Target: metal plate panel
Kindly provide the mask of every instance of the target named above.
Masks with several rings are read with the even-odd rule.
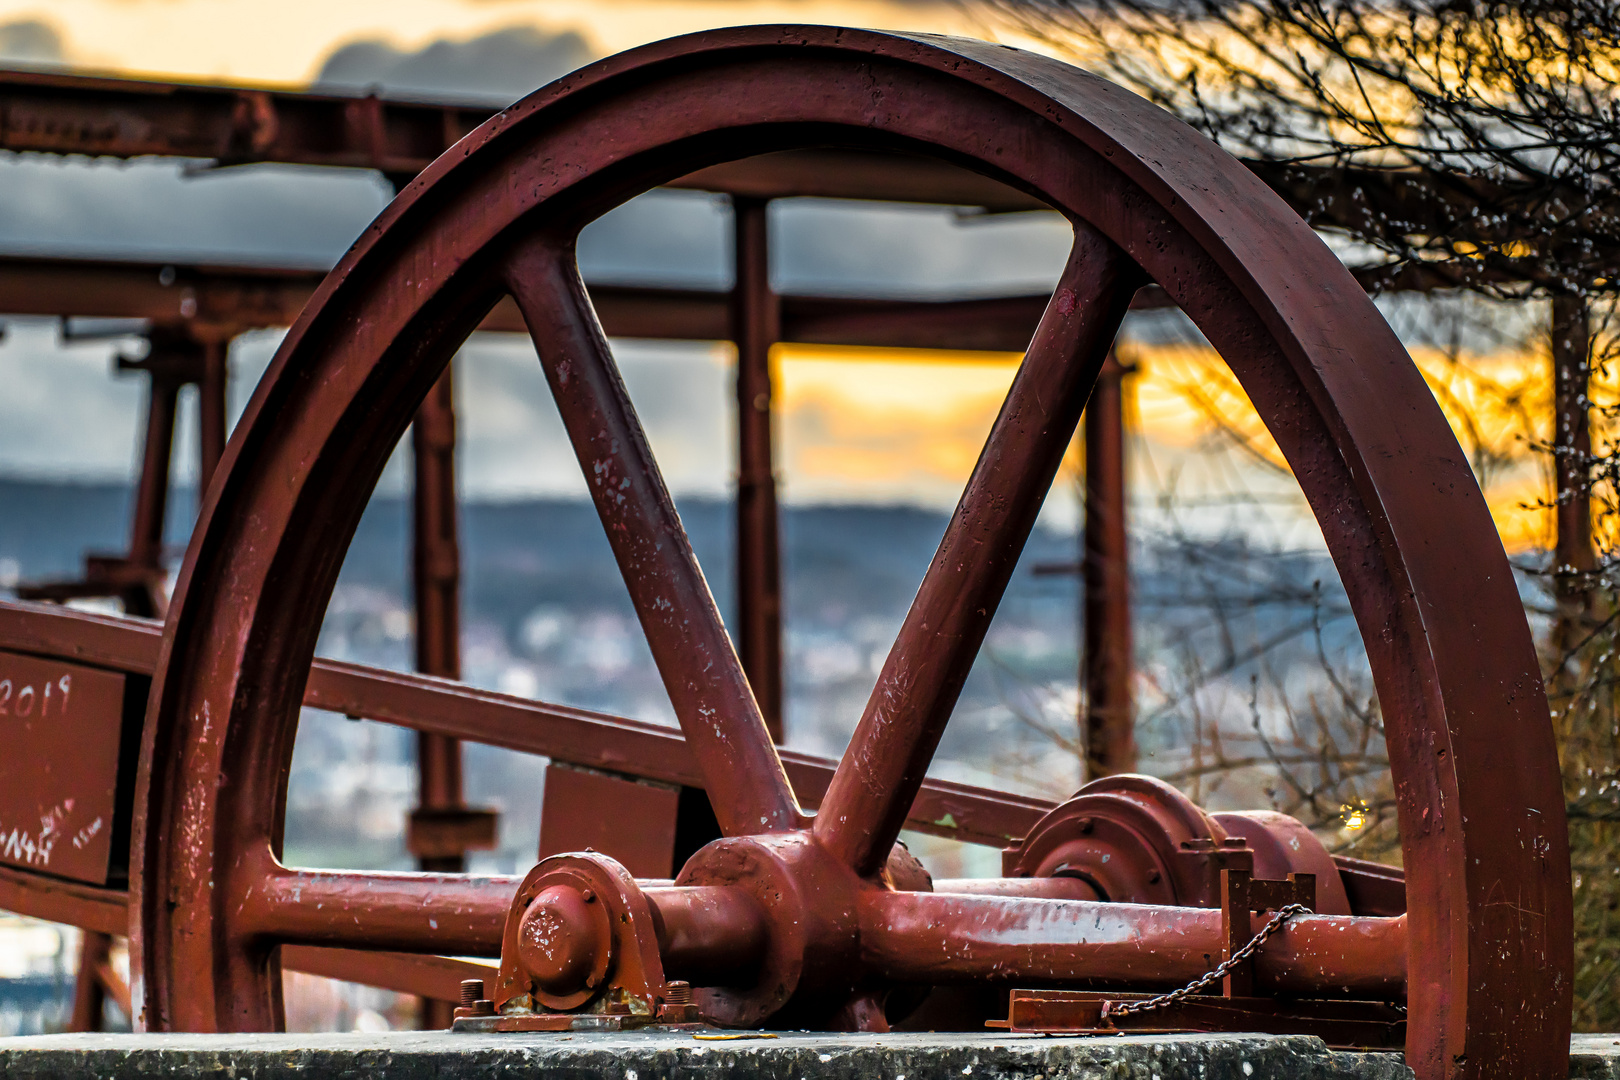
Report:
[[[539,857],[590,850],[603,853],[623,864],[635,877],[662,878],[672,877],[679,789],[553,763],[547,768],[542,811]]]
[[[0,864],[98,885],[107,883],[115,816],[125,688],[124,675],[50,659],[0,651]]]

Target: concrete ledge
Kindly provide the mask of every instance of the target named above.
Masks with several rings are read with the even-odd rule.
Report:
[[[379,1035],[61,1035],[0,1039],[0,1077],[10,1080],[89,1080],[216,1075],[263,1080],[367,1077],[382,1080],[471,1080],[541,1076],[549,1080],[988,1080],[1407,1080],[1411,1075],[1397,1054],[1333,1053],[1315,1038],[1237,1035],[1056,1038],[970,1034],[809,1035],[781,1033],[777,1037],[716,1041],[696,1039],[691,1032],[600,1033],[564,1035],[461,1035],[416,1032]]]
[[[1411,1076],[1398,1055],[1383,1053],[1334,1053],[1314,1038],[1236,1035],[1055,1038],[969,1034],[815,1035],[780,1033],[776,1037],[713,1041],[695,1038],[688,1031],[554,1035],[454,1035],[438,1031],[375,1035],[60,1035],[0,1039],[0,1079],[14,1080],[96,1080],[223,1075],[244,1080],[320,1080],[361,1077],[383,1080],[472,1080],[542,1076],[549,1080],[992,1080],[1406,1080]],[[1620,1035],[1583,1035],[1572,1040],[1571,1080],[1620,1080]]]
[[[1575,1035],[1572,1039],[1570,1072],[1572,1080],[1620,1080],[1620,1034],[1594,1034],[1590,1035]]]

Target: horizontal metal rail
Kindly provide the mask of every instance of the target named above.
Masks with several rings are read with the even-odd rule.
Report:
[[[476,689],[453,681],[318,659],[312,667],[304,701],[306,706],[552,758],[566,763],[682,786],[703,786],[698,766],[678,729]],[[0,648],[66,659],[141,675],[154,673],[162,631],[160,623],[18,602],[0,604]],[[1022,837],[1053,804],[1037,798],[998,793],[962,784],[930,779],[915,802],[906,826],[920,832],[998,847]],[[801,805],[818,806],[836,766],[834,761],[792,751],[781,751],[784,765]]]

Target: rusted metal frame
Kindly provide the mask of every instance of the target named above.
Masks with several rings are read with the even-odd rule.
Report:
[[[226,433],[227,348],[229,336],[213,326],[183,323],[156,323],[147,331],[148,355],[139,360],[118,356],[118,370],[138,372],[147,376],[148,404],[139,477],[134,494],[129,545],[124,555],[88,555],[82,579],[25,584],[17,590],[21,598],[61,601],[78,597],[117,597],[128,615],[162,618],[165,608],[163,554],[163,536],[170,492],[174,436],[179,393],[189,383],[198,388],[199,445],[198,472],[200,485],[204,490],[223,452]]]
[[[11,71],[0,76],[0,149],[116,157],[167,156],[215,160],[219,163],[268,162],[375,168],[395,176],[413,175],[495,112],[495,108],[468,103],[393,101],[370,96],[336,95],[247,86],[157,81]],[[1039,200],[999,182],[925,157],[817,148],[787,151],[711,166],[670,181],[668,185],[765,199],[803,196],[889,200],[979,207],[1000,212],[1045,209]],[[1423,169],[1397,171],[1250,161],[1245,163],[1301,214],[1325,227],[1353,227],[1368,221],[1428,223],[1422,231],[1444,236],[1446,222],[1467,220],[1470,207],[1512,199],[1512,191],[1488,180],[1439,175]],[[1571,205],[1587,205],[1590,194],[1573,192]]]
[[[706,780],[686,739],[669,728],[395,673],[322,660],[313,666],[305,704],[349,715],[447,735],[619,774],[682,786],[701,787]],[[1000,848],[1022,836],[1053,805],[1045,800],[933,779],[926,781],[912,806],[907,829]],[[821,805],[835,768],[834,761],[786,749],[779,754],[800,803],[811,808]]]
[[[212,660],[182,669],[158,668],[141,753],[142,761],[135,802],[132,880],[132,962],[146,974],[146,1023],[149,1028],[265,1030],[280,1023],[279,972],[275,950],[234,930],[227,898],[251,893],[260,861],[279,846],[282,809],[296,723],[256,732],[232,713],[238,702],[249,701],[297,715],[315,641],[297,618],[257,639],[211,644]],[[403,389],[410,408],[403,410],[373,399],[347,417],[353,444],[292,463],[269,464],[275,475],[292,478],[302,468],[330,469],[341,465],[379,471],[449,357],[434,354],[420,381]],[[212,700],[191,716],[197,727],[185,735],[154,721],[164,694],[237,682],[245,655],[271,660],[275,668],[243,698]],[[321,529],[313,519],[297,526],[311,542],[284,571],[300,584],[289,594],[319,617],[341,562],[314,539]],[[399,350],[436,349],[446,333],[460,341],[488,305],[473,299],[472,310],[445,314],[449,328],[421,327],[422,336],[401,341]],[[314,513],[332,527],[353,531],[373,483],[367,483]],[[237,566],[235,543],[197,529],[188,556],[221,557]],[[227,577],[181,576],[176,595],[225,587]],[[224,468],[239,454],[254,463],[236,476],[261,468],[251,439],[232,439]],[[202,907],[149,903],[154,895],[206,900]],[[171,917],[190,929],[182,936],[153,928]],[[233,523],[245,535],[260,535],[261,521]],[[316,417],[286,415],[284,425],[293,431]],[[203,521],[221,497],[218,484],[204,506]],[[173,801],[191,798],[193,815]],[[154,964],[174,974],[154,977]],[[198,802],[195,793],[207,789],[210,798]],[[165,849],[178,858],[152,857]],[[375,388],[386,397],[400,390]],[[194,794],[180,797],[176,785]]]
[[[1549,302],[1554,425],[1552,439],[1555,504],[1554,570],[1558,609],[1555,648],[1568,648],[1585,635],[1579,624],[1590,614],[1593,587],[1587,578],[1598,566],[1592,531],[1591,496],[1591,425],[1590,421],[1591,339],[1590,314],[1584,297],[1556,296]]]
[[[8,71],[0,88],[0,145],[9,150],[128,158],[154,156],[213,160],[221,164],[264,162],[372,168],[389,173],[416,173],[495,111],[487,106],[382,101],[374,96],[333,95],[272,89]]]
[[[290,969],[453,1001],[459,978],[476,978],[494,969],[438,956],[322,948],[310,946],[287,946],[282,949],[283,964]],[[83,886],[0,866],[0,909],[81,928],[88,934],[108,938],[128,933],[128,895],[124,890]]]
[[[414,484],[412,498],[412,576],[415,613],[415,660],[417,672],[452,680],[460,679],[460,557],[458,541],[454,454],[456,439],[452,367],[447,367],[418,410],[412,426]],[[422,732],[417,735],[418,810],[427,812],[463,810],[461,755],[459,741],[439,734]],[[417,852],[420,869],[454,874],[464,870],[464,854],[438,852],[430,856]]]
[[[667,727],[492,692],[432,678],[318,658],[312,666],[304,700],[305,706],[540,756],[623,775],[683,786],[702,786],[703,775],[681,735]],[[58,656],[147,676],[155,671],[161,637],[160,625],[59,608],[0,602],[0,648]],[[1053,806],[1049,801],[930,778],[919,793],[906,827],[921,832],[1000,848],[1022,836]],[[834,771],[835,761],[782,749],[783,764],[802,804],[818,806]]]
[[[199,498],[207,489],[222,457],[227,439],[228,377],[228,354],[229,336],[210,335],[201,341],[201,370],[197,381],[199,434],[198,485]]]
[[[1561,1075],[1567,1038],[1570,913],[1559,773],[1532,641],[1490,515],[1460,448],[1394,334],[1320,240],[1256,179],[1217,162],[1219,152],[1117,95],[1109,100],[1133,110],[1132,122],[1111,129],[1110,162],[1155,191],[1171,185],[1177,195],[1125,210],[1102,207],[1095,223],[1112,233],[1129,221],[1130,249],[1226,358],[1277,439],[1315,512],[1348,590],[1370,658],[1389,731],[1406,855],[1413,998],[1407,1058],[1421,1076],[1512,1074]],[[1536,919],[1507,922],[1493,914],[1494,895],[1509,882]],[[963,45],[989,66],[1013,73],[1036,63],[1022,56]],[[1067,101],[1089,97],[1076,79]]]
[[[863,878],[881,869],[899,832],[1041,506],[1075,430],[1086,397],[1101,368],[1131,298],[1142,279],[1140,270],[1111,242],[1084,223],[1077,223],[1072,253],[934,559],[917,594],[815,822],[816,837]]]
[[[101,934],[125,934],[128,930],[127,897],[124,890],[84,885],[0,865],[0,910],[73,926]]]
[[[684,735],[700,767],[721,828],[731,835],[795,828],[803,817],[740,664],[648,446],[574,262],[573,238],[539,237],[521,246],[508,263],[507,286],[524,314],[556,402]]]
[[[178,394],[184,381],[154,369],[150,374],[148,389],[148,407],[140,474],[137,485],[131,522],[128,556],[130,563],[154,569],[160,566],[163,531],[169,491],[172,453]],[[156,611],[132,610],[130,614],[149,616],[160,614]]]
[[[1133,637],[1129,567],[1123,385],[1127,371],[1111,350],[1089,398],[1083,418],[1085,452],[1082,545],[1082,604],[1081,714],[1084,780],[1136,771],[1136,746],[1134,734]]]
[[[274,942],[423,954],[499,957],[509,909],[520,878],[295,870],[268,863],[259,887],[241,902],[242,932]],[[681,888],[650,882],[644,892],[657,914],[653,930],[666,963],[682,977],[721,978],[733,970],[756,964],[768,931],[758,907],[743,890],[709,887]]]
[[[111,979],[110,954],[112,939],[110,935],[93,931],[86,931],[81,936],[74,990],[73,1003],[67,1030],[77,1032],[92,1032],[102,1030],[105,1005],[108,999]],[[127,987],[124,987],[121,1004],[127,1011],[129,1004]]]
[[[412,573],[416,670],[451,680],[460,679],[460,575],[454,455],[456,439],[452,361],[429,392],[412,423],[413,474],[412,503]],[[422,871],[460,874],[466,868],[466,852],[457,841],[464,838],[467,815],[464,802],[461,745],[457,739],[434,733],[416,733],[418,797],[407,824],[407,845]],[[418,1001],[418,1023],[424,1030],[449,1028],[452,1008],[444,999],[428,997]]]
[[[34,256],[0,255],[0,311],[17,315],[120,317],[188,327],[201,338],[226,337],[246,329],[291,325],[326,275],[319,269]],[[1021,352],[1042,312],[1049,294],[1023,296],[932,300],[900,300],[792,295],[778,297],[783,342]],[[610,337],[716,341],[730,339],[734,333],[732,296],[721,291],[598,283],[588,286],[598,316]],[[519,312],[509,297],[497,302],[479,326],[482,332],[527,333]],[[1138,305],[1155,295],[1164,303],[1161,291],[1144,289],[1138,296]]]
[[[442,364],[445,338],[472,325],[450,318],[451,301],[484,244],[548,193],[590,182],[611,165],[732,123],[757,147],[772,122],[846,124],[875,139],[874,120],[1009,175],[1096,224],[1149,270],[1228,358],[1294,466],[1348,582],[1388,718],[1413,890],[1411,1061],[1425,1077],[1496,1069],[1551,1078],[1567,1053],[1569,903],[1557,770],[1529,636],[1489,516],[1455,441],[1394,337],[1329,251],[1260,184],[1145,104],[1061,65],[996,47],[811,28],[727,31],[638,51],[522,102],[442,170],[462,169],[437,218],[407,193],[352,252],[326,298],[287,339],[233,452],[265,439],[264,454],[215,496],[181,585],[194,606],[171,623],[173,664],[159,674],[149,732],[161,732],[161,751],[189,753],[211,702],[240,750],[198,754],[187,764],[213,772],[281,761],[297,699],[271,685],[276,672],[302,672],[313,647],[313,626],[262,587],[306,545],[342,540],[353,530],[343,502],[381,473],[359,415],[395,439]],[[141,899],[141,924],[161,955],[144,970],[160,1004],[190,951],[219,944],[220,919],[159,828],[136,845],[153,864],[136,882],[175,908]],[[222,976],[185,1007],[193,1021],[238,1026],[268,1017],[251,999],[264,980],[223,950],[204,952]],[[217,807],[181,805],[170,759],[148,752],[143,764],[158,771],[154,821],[196,831],[207,866],[227,870],[240,845],[210,831]],[[352,336],[323,353],[318,332],[361,307],[382,345],[368,356]],[[310,454],[340,428],[355,460],[312,468]],[[1541,916],[1503,924],[1490,898],[1504,880],[1519,889],[1514,910]],[[540,171],[535,140],[577,162],[575,172]],[[323,565],[304,559],[310,595],[324,597],[332,582]],[[232,544],[232,530],[251,513],[258,544]],[[276,792],[228,793],[260,814]],[[225,551],[235,555],[230,589],[210,569]],[[392,403],[372,379],[379,366],[396,377]],[[861,94],[818,93],[848,74]],[[393,274],[419,274],[414,290],[388,290]],[[605,143],[602,124],[636,117]],[[708,71],[693,53],[707,50],[724,65]],[[219,1012],[239,998],[256,1012]]]
[[[867,889],[858,894],[860,958],[873,974],[900,984],[929,985],[984,981],[1156,988],[1179,985],[1203,973],[1224,944],[1221,910],[1019,896]],[[244,930],[280,941],[331,947],[497,957],[517,879],[291,870],[275,866],[243,906]],[[1361,996],[1400,1002],[1406,996],[1406,917],[1296,916],[1256,963],[1257,983],[1268,992]],[[650,882],[643,890],[654,911],[659,949],[672,976],[706,984],[723,972],[757,963],[768,931],[745,887],[673,887]]]
[[[934,893],[869,891],[861,893],[859,910],[861,958],[873,973],[902,984],[935,985],[993,980],[1006,984],[1089,984],[1093,986],[1163,988],[1178,986],[1206,972],[1222,949],[1222,917],[1219,909]],[[1406,917],[1300,916],[1263,950],[1256,965],[1260,985],[1270,992],[1363,995],[1397,1002],[1406,996]]]
[[[782,594],[779,516],[773,446],[773,383],[770,354],[780,335],[780,304],[770,284],[768,201],[741,196],[732,198],[735,278],[732,296],[733,339],[738,354],[735,387],[738,455],[735,543],[736,547],[737,645],[740,660],[773,742],[783,743],[784,678],[782,648]]]
[[[0,255],[0,310],[9,314],[136,318],[185,327],[206,340],[228,337],[245,329],[291,325],[325,276],[324,270],[33,256]],[[1022,352],[1050,297],[1044,294],[923,300],[797,295],[778,295],[782,342],[967,351]],[[588,286],[593,304],[608,337],[711,341],[728,340],[733,333],[731,296],[719,291],[596,283]],[[478,327],[484,333],[526,333],[519,311],[508,297],[496,303]],[[1131,310],[1158,310],[1174,306],[1160,286],[1148,285],[1134,296]],[[1358,280],[1374,271],[1355,269]]]
[[[251,875],[255,883],[237,899],[238,932],[245,938],[267,943],[293,943],[466,956],[497,956],[505,915],[520,879],[515,877],[423,873],[350,872],[287,868],[265,850]]]
[[[408,179],[495,112],[492,107],[468,104],[398,101],[243,86],[180,83],[7,71],[0,78],[0,149],[66,154],[191,157],[229,164],[268,162],[374,168],[397,180]],[[1045,209],[1040,200],[995,180],[927,157],[810,147],[714,165],[668,181],[669,186],[766,199],[803,196],[932,203],[1010,212]],[[1424,169],[1385,170],[1253,160],[1244,162],[1297,212],[1320,227],[1364,231],[1398,227],[1443,238],[1465,222],[1470,237],[1479,236],[1478,206],[1549,197],[1545,189],[1526,192],[1482,178],[1438,174]],[[1446,267],[1407,263],[1374,273],[1383,288],[1448,288],[1472,280],[1509,282],[1542,275],[1519,260],[1492,251],[1462,275]],[[1590,192],[1563,191],[1566,205],[1594,208]],[[1587,235],[1584,258],[1607,238]],[[1497,237],[1499,248],[1522,237]]]

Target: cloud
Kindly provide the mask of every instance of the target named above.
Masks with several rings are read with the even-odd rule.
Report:
[[[462,41],[439,39],[418,50],[406,52],[381,39],[364,39],[343,45],[327,57],[313,83],[317,89],[349,91],[377,88],[390,94],[413,96],[450,96],[510,103],[597,57],[597,50],[577,31],[548,32],[529,25],[516,25]]]
[[[65,63],[67,58],[62,34],[51,24],[41,19],[21,19],[0,24],[0,65],[22,64],[27,65],[52,65]]]

